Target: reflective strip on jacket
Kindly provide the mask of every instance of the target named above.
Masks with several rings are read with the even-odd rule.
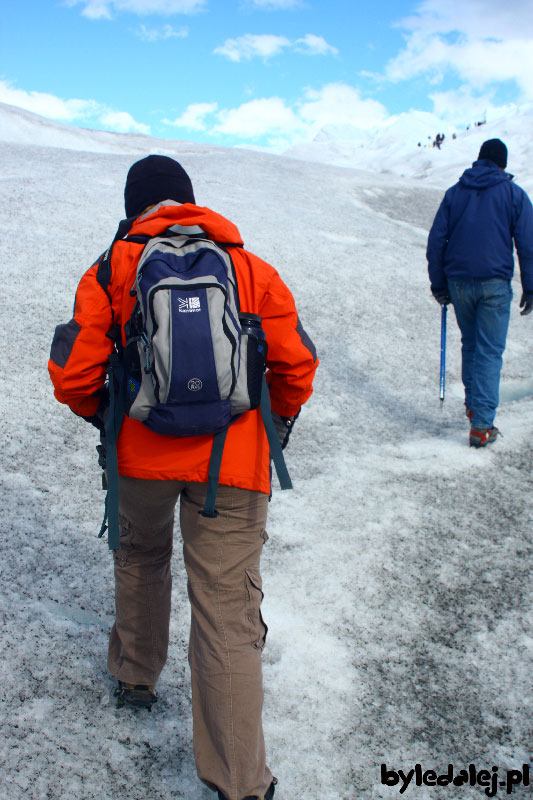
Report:
[[[292,295],[273,267],[242,248],[242,240],[236,227],[222,216],[206,208],[190,204],[178,205],[169,201],[137,218],[128,236],[157,236],[173,224],[200,226],[213,241],[236,246],[228,248],[236,271],[241,311],[261,315],[268,345],[267,368],[272,410],[284,417],[295,415],[312,392],[312,382],[318,363],[313,344],[300,324]],[[108,358],[114,347],[108,334],[113,324],[120,324],[124,343],[124,325],[130,317],[135,301],[130,292],[136,277],[136,266],[145,245],[118,239],[113,246],[108,296],[96,279],[98,261],[85,273],[77,289],[73,320],[57,327],[52,346],[49,368],[56,398],[69,406],[76,414],[87,417],[95,414],[99,404],[99,396],[106,377]],[[126,416],[118,441],[119,474],[146,479],[167,479],[206,482],[213,436],[173,437],[156,434],[139,422]],[[270,462],[268,445],[259,409],[245,413],[230,426],[225,445],[220,473],[220,483],[270,493]]]

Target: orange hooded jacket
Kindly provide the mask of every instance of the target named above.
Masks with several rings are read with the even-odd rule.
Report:
[[[127,236],[157,236],[173,225],[200,226],[211,239],[220,243],[236,245],[229,250],[236,273],[241,311],[261,316],[268,346],[267,366],[272,410],[281,416],[294,416],[312,392],[312,382],[318,363],[313,344],[300,324],[292,295],[273,267],[242,248],[242,240],[236,227],[228,220],[207,208],[167,201],[137,218]],[[114,346],[107,334],[115,323],[120,325],[124,344],[124,325],[130,317],[135,301],[129,292],[135,281],[137,264],[144,244],[119,239],[114,243],[111,259],[111,277],[107,294],[96,279],[98,261],[81,278],[76,295],[73,320],[57,327],[52,345],[49,369],[56,398],[81,416],[90,417],[96,413],[105,380],[109,356]],[[155,433],[140,422],[126,416],[119,436],[118,449],[119,474],[138,478],[206,482],[213,437],[209,435],[193,437],[173,437]],[[220,483],[270,493],[270,460],[268,444],[259,409],[244,414],[230,426],[224,449],[220,473]]]

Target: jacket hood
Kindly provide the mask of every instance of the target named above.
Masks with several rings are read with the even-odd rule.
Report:
[[[478,190],[488,188],[508,180],[512,180],[513,176],[499,168],[494,162],[486,159],[482,159],[474,162],[471,168],[465,170],[459,181],[463,187]]]
[[[206,207],[197,206],[191,203],[181,204],[171,200],[166,200],[146,212],[135,221],[130,231],[130,235],[142,235],[157,236],[173,225],[190,226],[199,226],[207,235],[211,239],[217,242],[229,244],[242,245],[243,241],[237,228],[233,223],[221,215]]]

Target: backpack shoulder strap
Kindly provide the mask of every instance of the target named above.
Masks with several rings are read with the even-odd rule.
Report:
[[[108,545],[110,550],[116,550],[120,548],[119,525],[119,490],[118,483],[119,479],[117,453],[117,441],[125,414],[124,400],[122,388],[123,368],[117,353],[112,353],[109,358],[108,374],[109,378],[109,405],[105,425],[106,468],[107,486],[107,492],[105,500],[105,513],[99,535],[100,539],[108,526]]]
[[[265,377],[263,374],[260,407],[262,418],[269,445],[271,458],[274,463],[281,490],[289,490],[293,488],[292,482],[288,471],[279,439],[272,418],[269,392]],[[217,517],[218,513],[215,508],[216,498],[219,482],[219,476],[223,450],[228,428],[214,436],[209,466],[207,492],[204,507],[199,513],[206,517]]]
[[[105,425],[105,454],[107,485],[104,519],[98,537],[102,537],[108,527],[108,548],[114,550],[120,548],[118,513],[118,476],[117,443],[125,412],[122,388],[123,368],[119,354],[115,351],[110,354],[108,367],[109,401]],[[98,265],[96,279],[108,298],[111,309],[112,323],[108,336],[115,342],[115,346],[119,348],[120,338],[120,329],[115,324],[112,300],[108,287],[111,280],[111,260],[112,248],[117,240],[126,238],[136,218],[128,218],[120,222],[114,238],[109,248],[102,256]],[[147,236],[132,236],[127,240],[145,244],[151,238]]]
[[[117,231],[110,246],[104,253],[100,259],[97,270],[96,279],[106,294],[111,305],[111,297],[109,293],[108,287],[111,280],[111,258],[113,246],[117,240],[126,239],[133,242],[145,244],[149,241],[150,237],[146,235],[144,236],[127,236],[137,217],[131,217],[120,221]]]
[[[263,375],[260,406],[262,418],[269,444],[271,457],[274,463],[282,491],[293,488],[291,479],[288,472],[278,435],[273,422],[270,401],[270,396],[266,381],[265,375]]]

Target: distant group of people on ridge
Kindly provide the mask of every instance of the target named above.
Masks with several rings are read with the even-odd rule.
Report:
[[[426,137],[431,144],[423,145],[426,147],[430,147],[435,148],[440,150],[445,138],[445,133],[437,133],[434,137],[430,136]],[[478,121],[474,123],[474,127],[479,127],[486,124],[486,120],[484,118],[482,121]],[[454,141],[457,137],[457,133],[453,131],[452,138]],[[417,146],[422,148],[423,144],[419,141]],[[469,131],[471,126],[467,125],[465,130]]]
[[[432,141],[432,147],[440,150],[442,144],[445,138],[445,134],[441,133],[437,133],[433,140],[431,136],[427,137],[429,141]],[[422,147],[422,144],[419,140],[418,147]],[[455,134],[453,134],[453,138],[457,138]],[[429,144],[424,146],[429,147]]]

